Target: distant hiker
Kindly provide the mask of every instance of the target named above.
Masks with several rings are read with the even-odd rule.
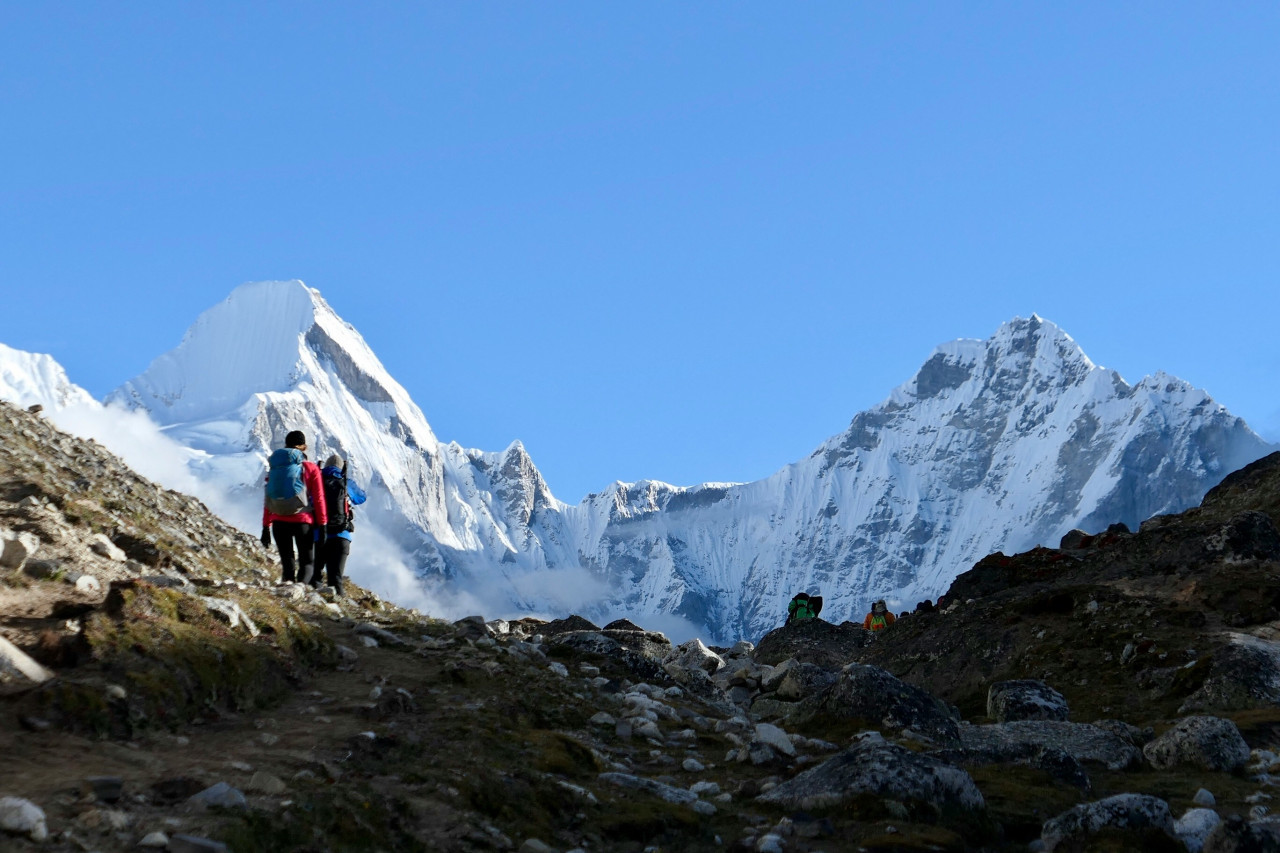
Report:
[[[319,467],[306,459],[306,440],[303,432],[295,430],[287,434],[284,448],[272,452],[268,459],[269,469],[266,480],[261,541],[264,547],[269,547],[273,533],[280,554],[283,581],[309,583],[318,572],[315,563],[315,545],[324,545],[327,517],[324,491]],[[295,544],[297,552],[296,571],[295,575]]]
[[[802,592],[794,596],[788,604],[786,621],[783,626],[796,622],[817,618],[822,608],[823,600],[821,596],[812,596]]]
[[[914,613],[918,615],[921,614],[931,614],[935,612],[935,608],[933,602],[929,599],[925,599],[925,600],[917,604]]]
[[[326,506],[329,511],[327,534],[323,550],[323,562],[326,572],[328,585],[333,588],[336,595],[343,596],[343,579],[345,564],[350,552],[351,538],[354,527],[352,506],[364,503],[366,496],[363,490],[348,479],[346,462],[336,453],[330,455],[321,471]],[[315,586],[319,585],[318,570]]]
[[[892,625],[895,621],[895,615],[888,610],[885,600],[881,599],[875,602],[871,610],[864,619],[863,628],[874,632],[878,632]]]

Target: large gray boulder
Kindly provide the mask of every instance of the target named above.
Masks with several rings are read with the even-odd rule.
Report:
[[[777,683],[774,698],[784,701],[798,701],[821,693],[839,680],[839,673],[808,663],[799,663],[787,669],[781,680]]]
[[[639,681],[666,681],[670,676],[664,668],[662,663],[671,651],[671,645],[664,635],[654,632],[606,629],[593,631],[568,631],[548,636],[547,644],[549,648],[566,648],[581,653],[601,655],[613,659],[628,669]]]
[[[973,811],[985,809],[985,800],[967,772],[928,756],[887,742],[873,732],[822,764],[798,775],[759,797],[758,801],[806,811],[837,806],[864,795],[924,806],[933,811],[951,808]]]
[[[1076,806],[1044,824],[1041,837],[1045,851],[1052,851],[1065,842],[1073,845],[1105,829],[1127,830],[1139,833],[1146,831],[1158,831],[1176,839],[1174,820],[1166,802],[1156,797],[1138,794],[1119,794],[1105,799]],[[1142,849],[1140,840],[1136,839],[1134,849]]]
[[[1235,633],[1230,635],[1230,643],[1212,654],[1209,673],[1202,685],[1179,709],[1180,714],[1199,712],[1221,712],[1273,707],[1280,703],[1280,644],[1249,635]]]
[[[758,663],[775,665],[792,658],[831,669],[837,669],[856,660],[860,650],[871,643],[871,633],[860,626],[848,622],[836,625],[817,618],[799,621],[776,629],[766,634],[754,650],[753,657]]]
[[[996,682],[990,686],[987,699],[987,716],[999,723],[1023,720],[1051,720],[1066,721],[1069,711],[1066,699],[1058,692],[1041,680],[1025,679]]]
[[[951,707],[922,689],[906,683],[879,667],[857,664],[852,664],[842,669],[836,682],[803,704],[810,713],[837,719],[862,720],[870,726],[909,731],[926,738],[941,746],[953,746],[959,743],[958,715]]]
[[[1205,769],[1229,772],[1246,764],[1250,757],[1250,750],[1235,724],[1230,720],[1207,716],[1187,717],[1145,746],[1143,752],[1149,763],[1157,769],[1166,769],[1182,764],[1191,764]]]
[[[699,669],[711,676],[726,666],[725,660],[719,655],[704,645],[700,639],[695,638],[670,650],[664,660],[663,664],[673,664],[685,670]]]
[[[1112,770],[1121,770],[1141,762],[1141,754],[1133,744],[1113,733],[1089,724],[1044,720],[1031,720],[978,726],[962,726],[959,733],[961,743],[965,749],[1006,751],[1021,745],[1050,747],[1062,750],[1083,764],[1097,764]]]

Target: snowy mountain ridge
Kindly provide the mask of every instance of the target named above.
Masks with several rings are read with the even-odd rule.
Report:
[[[200,477],[234,491],[247,511],[237,522],[252,528],[266,453],[292,428],[306,431],[315,460],[335,451],[352,462],[353,476],[371,492],[350,565],[358,580],[378,587],[374,575],[395,577],[381,586],[402,599],[426,592],[466,612],[668,617],[668,633],[753,639],[778,622],[790,595],[799,590],[825,595],[825,619],[859,618],[870,600],[886,596],[900,607],[942,592],[951,579],[988,553],[1053,543],[1072,526],[1093,529],[1190,507],[1225,474],[1270,450],[1268,445],[1204,393],[1161,373],[1130,386],[1116,373],[1094,365],[1066,332],[1037,316],[1007,322],[988,340],[960,340],[938,346],[916,375],[805,458],[758,482],[680,487],[654,481],[614,484],[571,507],[557,500],[520,441],[490,453],[439,442],[423,414],[355,330],[302,282],[263,282],[243,285],[197,320],[179,346],[108,396],[108,402],[146,411],[192,453]]]

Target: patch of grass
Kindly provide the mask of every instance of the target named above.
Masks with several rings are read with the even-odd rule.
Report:
[[[1280,708],[1273,707],[1235,712],[1223,715],[1234,722],[1251,748],[1275,750],[1280,748]]]
[[[425,853],[429,848],[416,836],[403,802],[361,789],[323,789],[297,799],[294,806],[283,814],[253,810],[231,815],[238,819],[223,826],[222,840],[237,853],[280,853],[286,851],[335,850],[350,851],[383,851],[389,849],[411,853]]]
[[[601,770],[592,750],[578,741],[562,733],[553,731],[534,731],[526,735],[534,744],[535,752],[534,767],[543,772],[558,775],[570,780],[584,780],[592,778]]]
[[[66,728],[125,736],[148,726],[171,727],[222,709],[236,711],[267,707],[286,697],[300,667],[330,664],[336,658],[330,638],[291,612],[262,598],[245,608],[273,631],[251,640],[242,628],[234,630],[214,617],[199,599],[168,589],[142,583],[114,587],[104,608],[85,619],[83,640],[104,677],[126,688],[126,701],[97,704],[88,697],[105,689],[89,687],[67,691],[44,691],[44,708],[53,710]]]
[[[1039,837],[1044,822],[1086,800],[1086,796],[1078,789],[1054,780],[1044,771],[1032,768],[1004,764],[966,768],[986,800],[988,816],[1003,827],[1007,839],[1026,844]]]

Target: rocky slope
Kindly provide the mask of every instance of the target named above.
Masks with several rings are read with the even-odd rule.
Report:
[[[336,451],[353,462],[355,476],[371,486],[368,526],[404,553],[404,562],[424,586],[439,593],[466,594],[499,612],[521,614],[577,610],[600,620],[636,614],[725,642],[758,635],[774,624],[794,591],[823,594],[831,617],[851,618],[880,596],[906,604],[941,592],[955,575],[994,550],[1017,551],[1056,539],[1074,526],[1093,527],[1187,508],[1227,473],[1270,450],[1245,424],[1188,384],[1161,374],[1129,386],[1117,373],[1094,365],[1067,334],[1042,318],[1014,319],[985,341],[963,340],[939,346],[914,377],[808,457],[759,482],[680,487],[658,482],[616,483],[573,507],[558,501],[519,441],[495,454],[438,442],[422,412],[358,334],[313,290],[298,282],[261,282],[243,286],[198,319],[178,347],[111,395],[114,402],[144,409],[200,456],[201,473],[255,500],[265,455],[293,427],[307,432],[317,457]],[[356,549],[353,570],[370,579],[389,562],[381,549]]]
[[[350,850],[619,850],[853,851],[858,850],[1280,850],[1280,824],[1267,820],[1280,759],[1280,454],[1231,475],[1193,511],[1150,519],[1138,529],[1069,534],[1060,547],[988,557],[956,580],[941,611],[915,613],[875,637],[850,623],[804,622],[728,648],[672,643],[625,620],[599,628],[584,619],[444,622],[387,604],[358,587],[342,599],[275,582],[275,565],[255,541],[220,522],[195,501],[145,482],[100,448],[59,433],[38,417],[0,403],[0,672],[0,846],[7,850],[341,851]]]

